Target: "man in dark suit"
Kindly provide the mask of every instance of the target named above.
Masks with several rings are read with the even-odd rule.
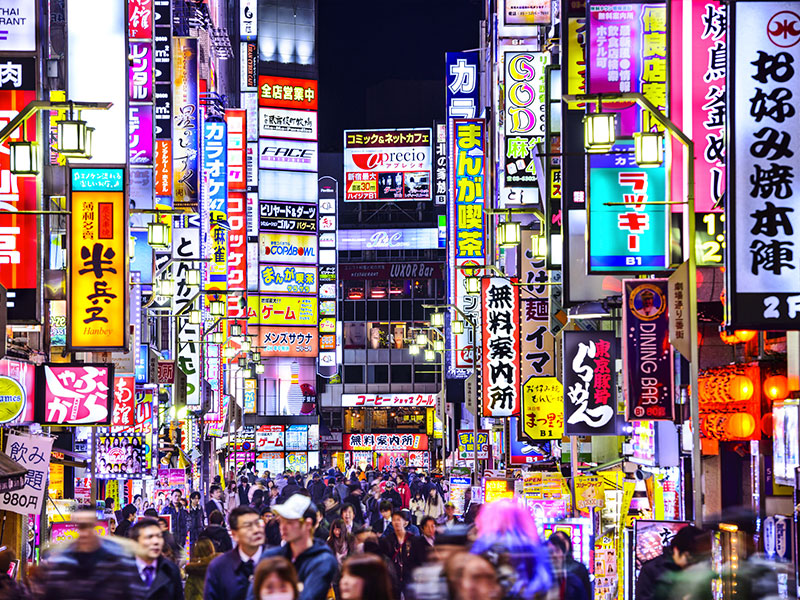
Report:
[[[210,499],[205,505],[205,511],[206,519],[207,521],[209,516],[214,510],[218,510],[224,517],[226,511],[222,502],[222,488],[218,485],[212,485],[210,488],[209,495]]]
[[[229,517],[229,525],[237,546],[233,549],[212,560],[207,569],[204,590],[204,600],[245,600],[255,567],[261,557],[264,548],[265,536],[264,523],[255,509],[247,505],[241,505],[232,510]]]
[[[139,575],[147,590],[145,600],[183,600],[184,596],[179,567],[162,555],[164,544],[161,528],[157,520],[149,518],[145,518],[136,523],[130,530],[129,537],[138,543],[139,548],[135,559]]]
[[[380,517],[374,520],[371,525],[372,530],[380,537],[381,535],[392,527],[391,522],[391,517],[393,510],[393,503],[389,500],[382,500],[379,507],[380,513]]]

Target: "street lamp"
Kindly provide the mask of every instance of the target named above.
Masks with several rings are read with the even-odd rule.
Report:
[[[215,301],[209,301],[209,308],[211,315],[216,317],[220,317],[224,316],[225,312],[225,302],[217,300]]]
[[[656,167],[660,166],[663,161],[663,134],[654,132],[636,132],[634,136],[635,159],[638,165],[643,168]]]
[[[245,339],[241,342],[240,346],[242,352],[246,353],[250,351],[251,345],[249,338],[245,337]]]
[[[224,334],[221,332],[215,332],[211,334],[210,339],[211,337],[211,342],[215,344],[222,344],[224,341]]]
[[[481,282],[479,277],[471,276],[467,276],[464,281],[465,281],[466,294],[471,295],[475,295],[480,294],[480,290]]]
[[[21,141],[9,142],[10,152],[10,169],[13,174],[20,176],[31,176],[39,174],[38,157],[38,146],[35,142]]]
[[[167,297],[171,297],[174,293],[174,280],[170,277],[164,277],[157,280],[156,284],[157,292],[157,296]]]
[[[410,344],[408,348],[409,354],[413,356],[419,355],[420,351],[420,346],[415,343],[414,344]]]
[[[263,374],[265,371],[265,365],[258,363],[254,367],[256,375],[257,374]]]
[[[148,223],[148,244],[152,247],[158,249],[165,249],[169,247],[169,227],[164,223],[159,221],[156,221]]]
[[[433,350],[436,352],[440,352],[438,353],[444,352],[445,347],[444,340],[440,339],[438,339],[433,341]]]
[[[242,334],[242,328],[241,324],[237,323],[232,323],[231,325],[230,323],[229,333],[231,337],[240,337]]]
[[[430,323],[432,327],[440,328],[444,326],[444,314],[440,312],[433,312],[430,317]]]
[[[189,323],[193,325],[199,325],[201,322],[201,310],[193,309],[188,312],[189,318]]]
[[[415,340],[417,345],[422,346],[426,346],[428,342],[428,339],[426,334],[422,333],[416,335],[416,339]]]
[[[197,269],[191,269],[185,272],[185,276],[186,284],[189,286],[200,286],[200,271]]]
[[[451,321],[451,330],[453,334],[459,335],[464,333],[464,321],[459,319],[455,319]]]
[[[547,239],[546,235],[538,234],[540,235],[531,235],[531,249],[535,259],[545,259],[547,256]]]
[[[602,153],[611,150],[616,140],[615,136],[616,126],[616,117],[615,113],[605,113],[599,112],[585,115],[583,119],[584,131],[584,140],[586,151],[593,153]]]
[[[431,362],[435,360],[435,354],[434,350],[426,349],[424,353],[424,357],[426,361]]]
[[[498,242],[500,247],[505,248],[511,248],[520,244],[521,238],[521,227],[519,222],[511,221],[505,221],[498,226]]]
[[[74,118],[72,110],[70,108],[67,118],[57,122],[57,151],[63,155],[80,157],[86,155],[87,129],[86,121],[79,118]]]

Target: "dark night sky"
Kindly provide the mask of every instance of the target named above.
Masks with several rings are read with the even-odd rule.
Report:
[[[476,48],[479,44],[479,29],[483,0],[319,0],[318,25],[319,105],[320,148],[321,152],[341,152],[343,129],[431,126],[433,120],[444,120],[444,52]]]

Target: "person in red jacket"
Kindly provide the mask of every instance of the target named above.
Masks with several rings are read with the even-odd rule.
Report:
[[[406,480],[402,477],[400,477],[397,484],[396,489],[400,495],[402,500],[402,504],[403,508],[409,509],[409,507],[411,496],[410,489]]]

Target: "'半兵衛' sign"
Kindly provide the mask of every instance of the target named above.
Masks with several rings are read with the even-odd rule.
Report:
[[[70,235],[69,311],[68,345],[75,350],[128,350],[127,298],[128,294],[128,245],[127,240],[128,204],[125,197],[125,168],[74,168],[70,170],[69,187],[71,202]]]
[[[728,252],[726,293],[729,324],[750,329],[796,329],[800,308],[800,269],[797,263],[800,240],[800,225],[798,221],[797,170],[797,156],[800,151],[800,122],[797,117],[796,102],[800,92],[800,2],[754,2],[744,1],[730,4],[729,60],[736,76],[729,79],[733,87],[729,109],[728,174],[726,213]]]
[[[616,393],[616,374],[615,369],[616,347],[616,337],[612,331],[563,331],[563,349],[564,365],[563,370],[565,435],[615,435]]]

